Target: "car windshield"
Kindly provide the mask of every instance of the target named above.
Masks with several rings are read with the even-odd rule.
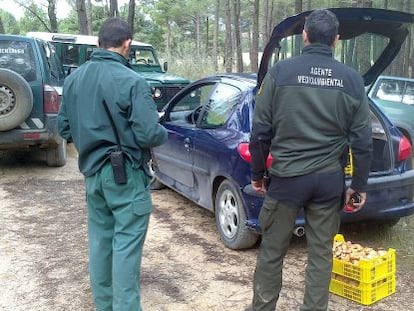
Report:
[[[153,50],[136,46],[131,46],[130,52],[129,61],[131,64],[135,64],[159,66],[159,63],[157,58]]]
[[[36,67],[32,48],[30,43],[26,42],[6,40],[7,41],[0,41],[0,68],[8,69],[14,71],[22,76],[26,81],[30,82],[36,80]]]
[[[378,35],[370,34],[363,34],[357,37],[345,40],[340,40],[337,44],[334,50],[334,55],[335,59],[352,67],[362,75],[368,71],[379,57],[389,42],[389,38]],[[269,65],[269,69],[271,67],[279,60],[290,58],[299,55],[303,47],[302,35],[296,35],[284,38],[281,42],[280,47],[275,49]]]
[[[372,94],[372,99],[377,99],[395,102],[401,102],[405,104],[414,105],[414,81],[408,81],[393,79],[385,79],[380,79],[380,80]]]

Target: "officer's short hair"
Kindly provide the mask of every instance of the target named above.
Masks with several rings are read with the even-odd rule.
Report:
[[[99,47],[106,49],[109,48],[115,48],[119,47],[127,40],[132,38],[132,32],[131,28],[127,22],[118,18],[108,18],[102,25],[100,29],[98,37],[98,41]]]
[[[335,14],[329,10],[323,9],[319,9],[321,10],[316,10],[309,14],[305,22],[304,29],[307,33],[309,42],[312,43],[319,43],[331,46],[333,43],[337,34],[338,34],[339,22]]]

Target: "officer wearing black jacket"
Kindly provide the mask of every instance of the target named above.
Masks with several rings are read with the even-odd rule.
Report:
[[[252,158],[252,185],[255,190],[266,194],[259,218],[263,234],[254,277],[254,293],[252,310],[275,310],[282,284],[282,267],[292,234],[297,213],[303,208],[306,222],[305,227],[308,246],[308,262],[306,270],[304,300],[300,310],[327,310],[329,288],[332,266],[332,241],[339,228],[339,212],[343,205],[343,196],[347,201],[353,193],[359,193],[362,201],[355,205],[355,212],[364,206],[366,199],[366,187],[371,159],[372,145],[369,109],[362,78],[356,71],[333,59],[331,51],[338,39],[338,20],[332,12],[327,10],[318,10],[311,13],[306,20],[303,32],[304,48],[300,56],[279,62],[269,71],[257,93],[250,147]],[[351,187],[345,191],[343,160],[349,146],[352,150],[354,168]],[[271,181],[268,189],[264,187],[263,176],[265,159],[270,151],[274,159],[270,171]]]

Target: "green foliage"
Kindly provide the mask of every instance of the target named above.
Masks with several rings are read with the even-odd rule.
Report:
[[[12,34],[16,35],[20,33],[19,25],[16,20],[14,16],[10,13],[0,9],[0,16],[4,29],[5,34]]]
[[[59,32],[64,33],[77,34],[79,31],[78,21],[76,12],[73,10],[71,10],[71,11],[67,18],[64,19],[60,21],[58,26],[59,28]]]
[[[136,2],[135,12],[134,39],[152,44],[161,54],[167,57],[170,64],[170,70],[176,73],[193,78],[213,73],[213,63],[212,59],[215,21],[216,0],[140,0]],[[269,34],[275,25],[288,16],[295,14],[295,3],[300,1],[284,0],[259,0],[259,51],[263,50]],[[46,31],[49,24],[45,6],[36,5],[35,3],[48,3],[44,0],[40,1],[25,1],[25,5],[30,5],[30,10],[26,9],[23,17],[18,23],[10,14],[0,11],[0,15],[7,33],[25,33],[29,31]],[[241,13],[240,22],[242,51],[246,56],[249,52],[253,18],[252,20],[253,0],[240,0],[241,6]],[[362,1],[350,0],[301,0],[303,10],[333,7],[348,7],[360,5]],[[96,36],[103,21],[107,18],[109,0],[93,0],[92,31]],[[59,32],[79,34],[78,17],[75,10],[76,0],[65,0],[71,5],[72,9],[68,17],[59,21]],[[414,11],[414,0],[379,0],[371,1],[374,8],[384,8],[386,2],[390,10]],[[225,54],[225,39],[226,31],[224,25],[227,13],[226,8],[227,0],[220,0],[219,34],[217,45],[219,58]],[[404,59],[394,66],[396,70],[404,65],[407,68],[414,68],[412,54],[406,46],[411,42],[411,51],[414,51],[413,40],[409,38],[402,48],[408,51],[404,55]],[[129,6],[126,2],[119,10],[121,18],[127,20]],[[344,51],[343,58],[349,58],[349,54]],[[268,28],[265,28],[265,17],[267,17]],[[269,3],[269,7],[265,10],[265,3]],[[45,24],[39,22],[39,17],[43,20]],[[234,1],[230,0],[229,4],[234,5]],[[234,19],[232,15],[232,24]]]
[[[164,49],[165,43],[163,39],[164,31],[162,27],[151,20],[148,14],[144,12],[143,6],[137,6],[135,11],[134,26],[134,34],[133,36],[134,40],[152,44],[152,45],[157,47],[157,49]],[[122,6],[120,10],[120,17],[127,21],[128,11],[128,4]]]
[[[62,19],[59,23],[59,32],[63,33],[78,34],[79,30],[78,17],[75,9],[72,9],[70,13],[66,18]],[[103,22],[107,17],[103,6],[99,6],[95,5],[93,8],[93,12],[92,17],[93,15],[92,26],[92,31],[94,35],[98,35],[99,29]]]
[[[162,53],[160,56],[160,62],[168,61],[169,70],[168,71],[169,73],[185,77],[191,80],[195,80],[216,73],[211,57],[204,53],[201,55],[197,56],[193,47],[185,43],[183,43],[169,55]],[[219,67],[219,72],[225,72],[221,63]]]
[[[32,3],[29,5],[30,10],[25,9],[23,17],[20,20],[20,33],[25,34],[30,31],[48,31],[47,26],[48,24],[49,26],[47,13],[43,11],[41,7],[34,3]],[[46,21],[46,27],[45,25],[42,21]]]

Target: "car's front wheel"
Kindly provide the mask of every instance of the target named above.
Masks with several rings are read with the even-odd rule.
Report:
[[[256,242],[259,236],[249,229],[247,227],[245,223],[246,219],[246,215],[238,189],[233,184],[227,180],[224,180],[219,187],[215,199],[215,214],[216,224],[221,238],[226,247],[233,249],[242,249],[252,247]]]
[[[155,177],[155,174],[153,166],[153,160],[151,159],[148,165],[151,173],[152,177],[150,188],[152,190],[160,190],[165,188],[166,186]]]

